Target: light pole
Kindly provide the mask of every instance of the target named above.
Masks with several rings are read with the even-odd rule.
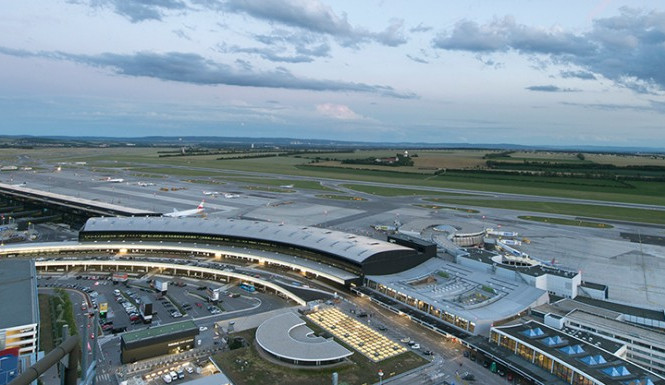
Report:
[[[378,372],[379,380],[379,385],[382,385],[383,372],[380,368]]]

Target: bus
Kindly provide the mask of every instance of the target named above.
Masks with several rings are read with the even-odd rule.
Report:
[[[246,291],[251,292],[255,292],[256,289],[255,288],[253,284],[249,282],[243,282],[240,284],[240,288]]]

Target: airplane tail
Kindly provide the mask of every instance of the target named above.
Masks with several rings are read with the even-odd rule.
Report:
[[[204,208],[204,200],[202,200],[200,204],[197,207],[198,210],[203,210]]]

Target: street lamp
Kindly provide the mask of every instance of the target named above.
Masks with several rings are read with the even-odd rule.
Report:
[[[382,385],[382,378],[384,374],[382,370],[380,368],[378,372],[379,380],[379,385]]]

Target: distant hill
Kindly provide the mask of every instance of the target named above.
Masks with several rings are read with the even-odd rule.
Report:
[[[375,142],[343,141],[319,139],[283,138],[218,137],[214,136],[186,136],[178,137],[156,136],[139,137],[49,136],[6,136],[0,136],[0,147],[81,147],[98,146],[121,147],[127,146],[148,147],[161,147],[166,146],[179,147],[183,146],[214,147],[277,147],[300,148],[361,148],[365,149],[378,148],[405,149],[485,149],[489,150],[554,151],[612,153],[640,153],[645,154],[654,153],[665,154],[665,147],[632,147],[577,145],[566,146],[532,145],[524,145],[505,143],[434,143],[412,142]]]

